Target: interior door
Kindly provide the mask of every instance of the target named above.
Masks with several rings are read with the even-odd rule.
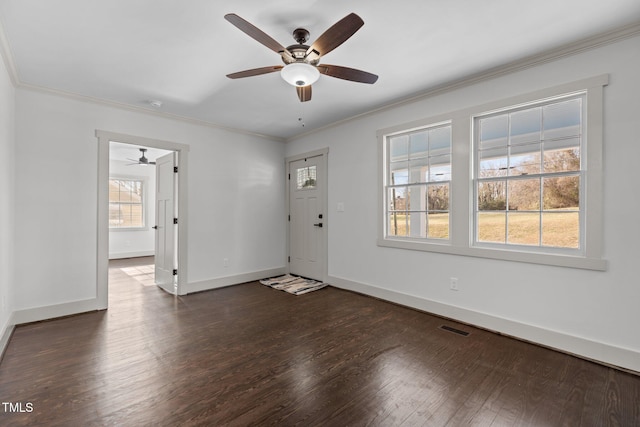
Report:
[[[176,294],[176,278],[173,271],[177,269],[177,261],[176,240],[177,226],[174,222],[174,218],[177,218],[175,205],[176,195],[176,186],[177,174],[173,171],[176,164],[176,153],[174,152],[156,159],[156,218],[155,227],[156,231],[155,246],[155,283],[169,293]]]
[[[325,266],[324,233],[326,233],[326,212],[324,212],[324,180],[325,167],[324,159],[322,155],[314,157],[289,162],[289,206],[290,212],[289,229],[290,273],[322,281],[324,277]]]

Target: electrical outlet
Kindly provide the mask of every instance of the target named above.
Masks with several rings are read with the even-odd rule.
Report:
[[[450,279],[450,290],[454,291],[458,291],[459,290],[458,285],[458,278],[452,277]]]
[[[228,267],[229,265],[229,260],[228,258],[224,258],[223,261],[223,265],[224,267]]]

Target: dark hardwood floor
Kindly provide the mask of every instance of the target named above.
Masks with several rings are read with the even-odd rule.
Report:
[[[330,287],[298,297],[268,288],[255,282],[176,298],[145,282],[144,271],[124,273],[120,268],[136,261],[121,261],[110,268],[110,310],[16,327],[0,368],[0,402],[31,404],[32,412],[9,412],[0,407],[0,425],[121,426],[162,425],[246,426],[250,425],[407,426],[640,426],[640,377],[580,359],[382,301]],[[438,328],[447,325],[471,333],[467,337]]]

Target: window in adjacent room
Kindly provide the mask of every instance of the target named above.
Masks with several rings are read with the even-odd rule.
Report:
[[[145,184],[143,180],[135,179],[127,179],[111,178],[109,181],[109,225],[110,229],[143,229],[146,227],[145,220]]]

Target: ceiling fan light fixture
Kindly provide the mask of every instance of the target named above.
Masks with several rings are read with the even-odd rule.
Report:
[[[309,64],[302,62],[295,62],[287,65],[281,70],[281,76],[286,82],[293,86],[299,87],[312,85],[314,83],[319,79],[320,73],[317,68]]]

